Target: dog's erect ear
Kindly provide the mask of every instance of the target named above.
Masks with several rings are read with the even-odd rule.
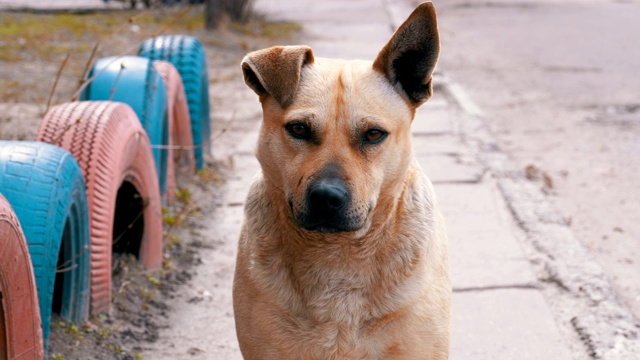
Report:
[[[307,64],[313,63],[314,57],[311,47],[306,46],[277,46],[249,53],[242,61],[242,67],[245,83],[257,93],[262,101],[264,96],[270,95],[279,103],[282,108],[288,107],[291,103],[298,89],[302,67]]]
[[[432,93],[432,75],[439,55],[440,45],[435,8],[431,2],[426,2],[419,5],[402,25],[398,29],[379,54],[373,65],[375,69],[383,73],[400,93],[406,97],[412,105],[416,107],[429,99]]]

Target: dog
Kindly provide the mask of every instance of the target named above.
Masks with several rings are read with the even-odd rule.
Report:
[[[264,111],[256,153],[262,170],[252,183],[245,205],[245,218],[240,235],[233,288],[233,301],[237,336],[243,357],[248,360],[333,359],[448,359],[450,344],[450,310],[451,288],[448,260],[448,240],[432,186],[414,159],[410,127],[417,108],[432,96],[432,75],[439,55],[440,43],[434,6],[429,2],[420,5],[398,29],[374,61],[315,58],[312,49],[306,46],[279,46],[248,53],[241,64],[246,84],[257,93]]]

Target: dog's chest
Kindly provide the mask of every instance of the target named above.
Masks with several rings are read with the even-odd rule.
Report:
[[[393,288],[379,287],[379,278],[368,272],[356,273],[353,269],[331,270],[325,267],[320,272],[308,269],[296,280],[307,285],[299,291],[292,303],[282,305],[289,308],[279,314],[287,314],[288,332],[287,337],[298,339],[292,342],[298,348],[294,351],[300,354],[314,354],[309,358],[334,359],[370,359],[381,358],[398,340],[390,333],[389,328],[399,329],[405,319],[405,311],[414,296],[421,280],[421,276],[412,276]],[[290,283],[291,278],[284,276],[275,281],[282,283]]]
[[[367,325],[373,320],[369,295],[361,289],[350,287],[343,283],[338,286],[317,291],[309,295],[306,305],[306,317],[297,317],[296,321],[302,326],[297,327],[296,335],[300,340],[299,344],[301,353],[313,353],[313,358],[332,359],[350,359],[375,358],[373,354],[379,353],[378,344],[371,341],[372,334],[367,331]]]

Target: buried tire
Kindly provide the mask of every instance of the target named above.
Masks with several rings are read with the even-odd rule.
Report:
[[[0,195],[0,351],[0,359],[14,359],[20,357],[27,359],[43,359],[44,355],[41,325],[35,281],[33,270],[26,241],[19,223],[10,205],[4,197]]]
[[[202,169],[204,165],[204,154],[208,154],[210,150],[210,140],[209,87],[206,58],[203,46],[197,38],[189,36],[178,35],[157,36],[145,41],[138,51],[139,55],[155,60],[164,60],[172,63],[181,75],[188,101],[193,139],[195,150],[196,165],[198,169]]]
[[[104,101],[86,101],[62,104],[52,108],[46,115],[38,131],[37,140],[53,143],[69,150],[77,159],[86,179],[89,208],[91,239],[91,314],[109,312],[111,296],[112,252],[123,252],[132,253],[148,268],[158,268],[162,263],[162,226],[160,194],[149,139],[132,109],[126,104]]]
[[[0,191],[12,205],[16,215],[22,226],[27,242],[36,280],[45,350],[49,334],[52,310],[66,320],[78,323],[88,319],[89,303],[89,266],[90,250],[88,210],[85,185],[80,167],[69,152],[55,146],[39,142],[21,141],[0,141]]]
[[[195,161],[193,149],[193,139],[191,131],[189,111],[183,84],[179,73],[171,63],[159,60],[153,62],[155,69],[162,77],[167,89],[167,95],[169,126],[169,141],[167,167],[167,173],[166,198],[168,203],[172,205],[175,195],[175,181],[176,167],[180,166],[188,173],[192,174],[195,170]]]
[[[167,178],[175,175],[167,173],[167,149],[169,134],[169,127],[167,107],[167,94],[164,82],[149,59],[136,56],[126,56],[122,57],[108,57],[97,60],[88,77],[95,77],[82,93],[81,99],[94,101],[107,100],[122,102],[129,105],[133,109],[146,132],[151,143],[161,191],[165,191]]]

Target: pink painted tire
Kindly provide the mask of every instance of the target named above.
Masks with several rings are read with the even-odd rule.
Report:
[[[193,140],[187,100],[181,76],[174,66],[170,62],[158,60],[153,62],[154,69],[160,74],[164,81],[167,89],[169,124],[169,147],[167,167],[166,199],[169,204],[173,203],[175,196],[175,181],[176,167],[180,167],[180,171],[184,171],[190,174],[195,173],[195,158],[193,148]]]
[[[26,240],[19,223],[10,205],[2,195],[0,195],[0,359],[44,359],[44,351],[39,307],[34,275]]]
[[[37,140],[57,145],[71,152],[79,163],[86,181],[90,223],[91,249],[91,314],[107,313],[110,309],[111,297],[112,252],[126,252],[134,254],[147,268],[159,268],[162,261],[162,230],[161,197],[150,142],[139,120],[131,108],[127,104],[105,101],[83,101],[59,105],[49,110],[38,129]]]

